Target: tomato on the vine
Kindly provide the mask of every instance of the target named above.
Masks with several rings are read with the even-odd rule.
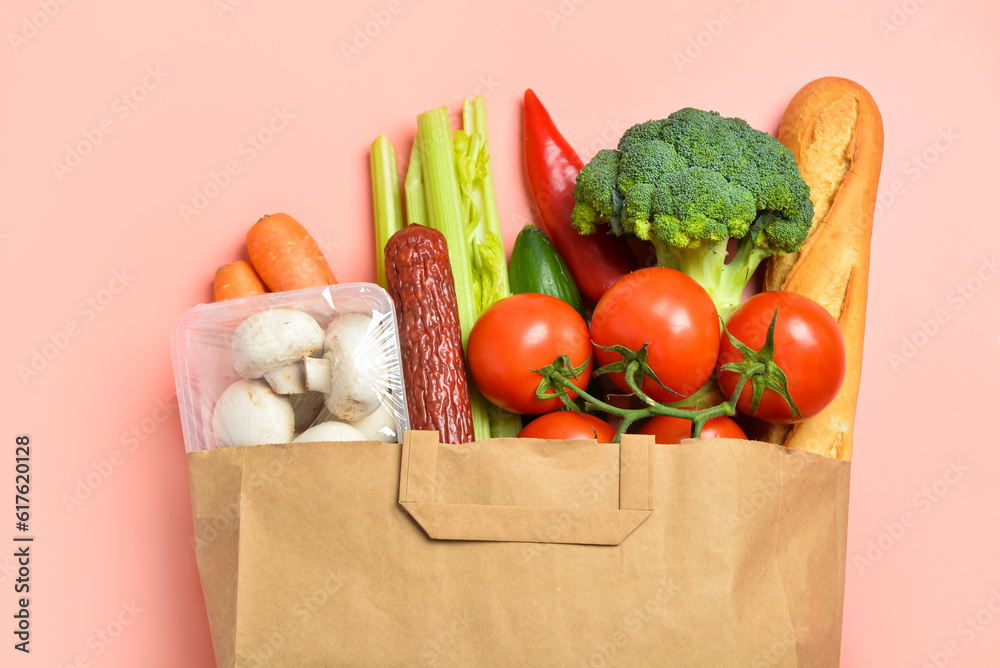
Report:
[[[737,402],[738,410],[769,422],[780,423],[793,423],[817,414],[835,398],[844,379],[846,362],[843,338],[837,322],[821,305],[805,296],[783,291],[767,291],[749,298],[733,314],[725,325],[733,337],[756,352],[764,346],[772,318],[777,308],[774,335],[774,362],[786,375],[788,393],[801,415],[795,416],[785,399],[772,389],[764,389],[756,411],[751,411],[752,389],[750,381],[746,383]],[[744,355],[723,335],[718,361],[718,382],[724,395],[731,398],[739,379],[739,374],[721,368],[724,364],[744,361]]]
[[[666,392],[649,377],[644,380],[641,389],[654,399],[664,402],[676,401],[693,393],[703,386],[713,371],[719,350],[720,328],[714,303],[704,288],[693,279],[677,270],[661,267],[639,269],[621,278],[610,287],[596,305],[591,323],[594,343],[603,346],[623,345],[635,351],[648,342],[647,361],[650,368],[662,384],[677,393]],[[594,348],[599,364],[605,365],[621,360],[621,354]],[[621,390],[630,391],[622,373],[612,373],[608,376]]]
[[[615,434],[615,430],[610,424],[592,415],[568,410],[552,412],[541,416],[533,420],[518,433],[518,438],[564,439],[568,440],[581,439],[596,439],[600,443],[609,443],[613,441]]]
[[[691,437],[692,424],[690,420],[667,416],[655,416],[644,424],[638,433],[656,436],[654,442],[664,444],[679,444],[682,439]],[[730,438],[747,440],[747,436],[735,421],[728,417],[720,416],[709,420],[703,425],[700,438]]]
[[[592,368],[590,332],[585,321],[573,307],[557,298],[542,294],[524,293],[509,296],[494,303],[479,316],[470,334],[467,347],[467,359],[473,381],[485,397],[501,408],[516,413],[538,414],[554,411],[564,405],[559,399],[537,400],[535,394],[543,376],[531,371],[550,365],[561,355],[567,355],[574,368],[586,365],[574,383],[581,388],[586,387],[590,380]],[[570,398],[577,396],[571,392]]]

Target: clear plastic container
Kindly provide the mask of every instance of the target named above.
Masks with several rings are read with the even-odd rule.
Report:
[[[226,423],[245,434],[244,427],[264,418],[251,413],[261,396],[276,407],[278,431],[285,435],[288,401],[295,414],[291,440],[280,435],[261,442],[287,442],[300,436],[305,429],[327,421],[344,422],[369,435],[366,440],[397,441],[408,427],[395,312],[390,296],[376,284],[354,283],[263,295],[196,306],[184,314],[175,325],[171,340],[176,388],[187,453],[234,445],[259,445],[230,437]],[[310,315],[323,332],[323,346],[309,355],[312,368],[319,369],[315,378],[326,380],[327,369],[332,369],[333,378],[349,378],[327,393],[309,382],[310,391],[303,394],[300,380],[288,386],[263,379],[247,382],[234,366],[234,355],[243,360],[247,347],[264,338],[271,347],[283,347],[286,340],[293,338],[285,329],[262,334],[260,328],[240,327],[249,317],[272,310],[287,316],[289,308]],[[220,398],[229,387],[240,381],[239,389],[250,388],[257,396],[241,399],[240,412],[218,416],[218,439],[212,421],[218,405],[229,409],[234,402]],[[234,354],[234,336],[239,330],[241,343]],[[303,372],[289,364],[293,376]],[[257,366],[242,373],[255,376]],[[354,316],[343,318],[346,314],[360,314],[372,320]],[[373,397],[378,406],[371,412]],[[368,418],[354,419],[367,412]],[[328,352],[329,364],[322,361]]]

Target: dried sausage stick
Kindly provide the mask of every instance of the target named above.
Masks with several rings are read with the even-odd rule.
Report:
[[[396,308],[399,325],[403,374],[411,430],[438,430],[442,443],[461,443],[473,441],[474,435],[470,397],[453,276],[444,234],[428,227],[412,224],[394,234],[385,245],[385,260],[387,287]]]

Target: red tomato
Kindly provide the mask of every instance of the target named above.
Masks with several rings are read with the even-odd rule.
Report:
[[[522,429],[517,437],[521,438],[564,439],[570,440],[579,439],[596,439],[600,443],[611,443],[616,431],[610,424],[596,417],[572,411],[556,411],[541,416],[535,419]]]
[[[750,382],[745,385],[737,402],[737,408],[742,412],[773,423],[793,423],[817,414],[835,398],[844,379],[846,364],[843,339],[838,324],[826,310],[813,300],[798,294],[781,291],[767,291],[754,296],[739,306],[726,323],[731,335],[755,351],[763,346],[773,314],[778,309],[774,338],[775,348],[774,361],[786,374],[790,396],[801,413],[801,417],[795,419],[786,401],[777,393],[768,389],[764,391],[756,413],[750,413],[752,390]],[[723,394],[729,398],[735,390],[739,375],[733,372],[720,370],[723,364],[743,361],[744,357],[729,341],[727,337],[723,337],[718,362],[718,381]]]
[[[480,315],[471,332],[467,348],[467,360],[474,383],[486,398],[495,404],[511,412],[533,414],[547,413],[564,406],[560,399],[537,400],[534,395],[543,377],[531,371],[549,365],[561,355],[568,355],[572,365],[576,367],[586,363],[585,370],[572,382],[583,389],[589,383],[592,369],[590,333],[586,323],[573,307],[554,297],[541,294],[526,293],[509,296],[493,304]]]
[[[720,327],[713,301],[701,285],[683,273],[670,268],[654,267],[639,270],[625,276],[611,286],[597,304],[591,322],[594,343],[604,346],[623,345],[635,351],[648,341],[648,364],[661,382],[679,394],[666,392],[650,378],[645,379],[641,389],[656,400],[667,402],[689,396],[705,384],[715,367],[720,337]],[[595,348],[598,364],[605,365],[621,359],[619,354]],[[608,375],[619,388],[629,391],[621,372]]]
[[[656,443],[669,444],[678,444],[683,439],[691,437],[692,422],[685,419],[666,416],[656,416],[645,423],[638,433],[654,435]],[[747,436],[734,420],[724,416],[708,420],[703,426],[700,438],[730,438],[747,440]]]

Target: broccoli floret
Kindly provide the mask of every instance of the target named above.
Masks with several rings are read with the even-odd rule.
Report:
[[[685,108],[665,118],[636,125],[625,131],[616,150],[602,150],[578,174],[572,222],[581,234],[591,234],[603,222],[618,234],[629,234],[653,242],[660,265],[678,268],[699,281],[707,290],[724,319],[739,305],[743,288],[761,261],[772,255],[798,251],[810,231],[813,213],[808,189],[789,150],[769,134],[754,129],[742,119],[722,117],[719,113]],[[736,257],[725,263],[729,239],[738,239]]]
[[[613,150],[600,150],[585,168],[589,170],[589,175],[585,182],[578,181],[574,189],[574,195],[579,192],[572,216],[581,233],[588,234],[596,231],[593,223],[599,220],[608,220],[615,215],[615,197],[618,197],[616,184],[619,170],[620,152]]]

